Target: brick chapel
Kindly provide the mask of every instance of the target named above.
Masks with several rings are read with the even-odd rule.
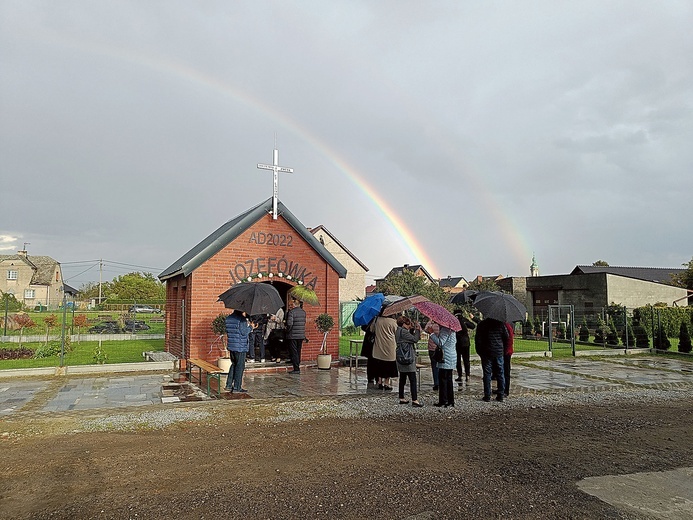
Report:
[[[315,291],[319,301],[317,306],[305,305],[307,342],[303,345],[302,360],[316,360],[322,341],[322,335],[314,325],[315,318],[322,313],[329,313],[337,323],[339,315],[339,280],[347,275],[346,269],[304,225],[277,199],[271,198],[228,221],[177,260],[159,275],[159,279],[166,284],[166,321],[165,350],[181,359],[199,358],[214,363],[226,346],[212,331],[212,322],[219,314],[228,313],[218,296],[236,283],[270,283],[277,289],[287,305],[287,292],[298,283]],[[338,358],[338,332],[328,334],[328,353]]]

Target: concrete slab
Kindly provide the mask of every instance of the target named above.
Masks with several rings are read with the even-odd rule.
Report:
[[[651,518],[658,518],[672,520],[687,520],[693,518],[693,468],[688,467],[669,471],[590,477],[578,482],[578,488],[591,495],[618,508],[640,514],[644,514]]]

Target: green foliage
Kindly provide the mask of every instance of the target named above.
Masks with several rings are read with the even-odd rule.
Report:
[[[334,320],[331,315],[324,313],[317,315],[315,322],[316,326],[320,332],[325,333],[329,332],[333,328],[334,324]]]
[[[560,322],[556,330],[556,339],[566,339],[566,327],[563,322]]]
[[[674,285],[685,288],[693,290],[693,258],[687,263],[681,264],[687,269],[682,273],[672,276],[672,281]]]
[[[599,316],[597,321],[597,325],[595,329],[594,336],[594,344],[605,344],[608,332],[608,328],[605,323],[603,319]]]
[[[648,305],[634,310],[634,321],[639,321],[648,331],[652,331],[660,322],[663,326],[666,334],[669,338],[677,337],[680,327],[682,321],[689,323],[693,320],[693,307],[661,307]]]
[[[627,320],[627,325],[623,329],[621,335],[621,340],[624,345],[631,347],[635,345],[636,340],[633,328],[630,320]],[[626,335],[626,330],[627,332],[627,338]]]
[[[401,272],[388,275],[384,280],[378,282],[377,290],[387,295],[393,294],[403,296],[421,295],[436,303],[449,307],[449,294],[444,291],[438,284],[429,283],[427,278],[417,275],[412,271],[406,269]]]
[[[524,321],[523,326],[523,335],[528,336],[532,335],[534,331],[533,327],[533,323],[530,317],[528,319]]]
[[[214,319],[211,326],[214,333],[218,336],[223,336],[226,332],[225,321],[228,315],[223,313],[222,313],[217,316]]]
[[[667,350],[671,347],[671,343],[666,333],[665,327],[662,323],[657,329],[653,338],[653,345],[655,349],[660,350]]]
[[[578,337],[579,341],[584,342],[588,342],[590,334],[586,319],[587,318],[583,317],[583,320],[581,325],[579,329],[579,333]]]
[[[619,338],[618,334],[613,317],[609,318],[607,335],[606,339],[608,344],[615,346],[619,344]]]
[[[649,348],[650,344],[649,339],[649,335],[647,329],[639,322],[634,325],[633,330],[635,337],[635,346],[638,348]]]
[[[147,273],[133,272],[114,278],[112,282],[107,285],[106,290],[102,287],[102,293],[105,297],[140,302],[151,300],[160,300],[165,299],[165,286],[155,278],[153,274]]]
[[[679,340],[678,351],[685,353],[690,353],[692,349],[691,337],[688,328],[687,324],[685,322],[681,322],[679,334]]]
[[[5,309],[6,304],[8,312],[16,312],[22,310],[22,303],[16,299],[15,295],[10,293],[4,293],[0,290],[0,309],[3,313]]]
[[[542,332],[542,324],[541,319],[539,316],[535,316],[534,319],[534,334],[539,336]]]
[[[609,265],[606,261],[602,260],[598,260],[592,263],[594,264],[591,265],[598,267],[609,267]]]
[[[95,364],[105,364],[108,358],[107,354],[103,348],[103,347],[100,341],[96,346],[93,352],[93,360]]]
[[[46,358],[60,356],[62,351],[62,340],[55,340],[39,346],[35,351],[33,357],[36,359]],[[68,353],[72,351],[71,342],[69,336],[65,336],[65,341],[64,352]]]
[[[479,291],[498,291],[501,289],[494,280],[490,279],[485,279],[479,280],[478,278],[470,282],[467,289]]]
[[[353,325],[348,325],[342,329],[342,334],[348,336],[352,336],[359,335],[361,329],[357,327],[352,324]]]

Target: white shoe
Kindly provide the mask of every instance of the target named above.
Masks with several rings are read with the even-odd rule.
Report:
[[[261,363],[265,363],[267,361],[265,359],[261,359],[260,361]]]
[[[255,360],[253,359],[251,359],[246,362],[250,363],[255,363]]]

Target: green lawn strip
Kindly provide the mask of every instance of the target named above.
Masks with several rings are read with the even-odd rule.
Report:
[[[164,339],[137,339],[122,341],[102,341],[102,348],[107,357],[106,364],[139,362],[144,361],[142,353],[146,351],[164,351]],[[98,345],[98,341],[83,341],[79,343],[73,343],[71,352],[65,352],[64,366],[88,365],[94,363],[94,350]],[[49,358],[34,359],[0,360],[0,369],[36,368],[60,366],[60,356],[47,357]],[[39,347],[41,343],[25,343],[25,347],[33,349]],[[15,344],[2,344],[1,348],[12,348]]]
[[[24,329],[23,336],[42,335],[46,334],[45,317],[54,314],[58,319],[58,323],[56,327],[51,327],[49,335],[54,336],[60,333],[62,326],[63,314],[61,310],[50,312],[29,312],[27,313],[35,323],[34,327]],[[123,314],[118,312],[76,311],[74,316],[85,314],[90,321],[88,327],[82,327],[79,333],[86,334],[89,328],[104,321],[117,321]],[[165,330],[165,323],[151,322],[151,319],[157,319],[162,317],[158,314],[146,314],[142,313],[135,316],[135,320],[143,321],[152,328],[144,332],[152,334],[164,334]],[[78,328],[72,328],[73,313],[70,311],[66,313],[66,327],[68,331],[73,331],[74,335],[78,333]],[[8,329],[7,336],[19,336],[19,331],[12,331]],[[0,328],[0,334],[4,332],[4,328]],[[130,319],[130,315],[128,315],[127,319]]]

